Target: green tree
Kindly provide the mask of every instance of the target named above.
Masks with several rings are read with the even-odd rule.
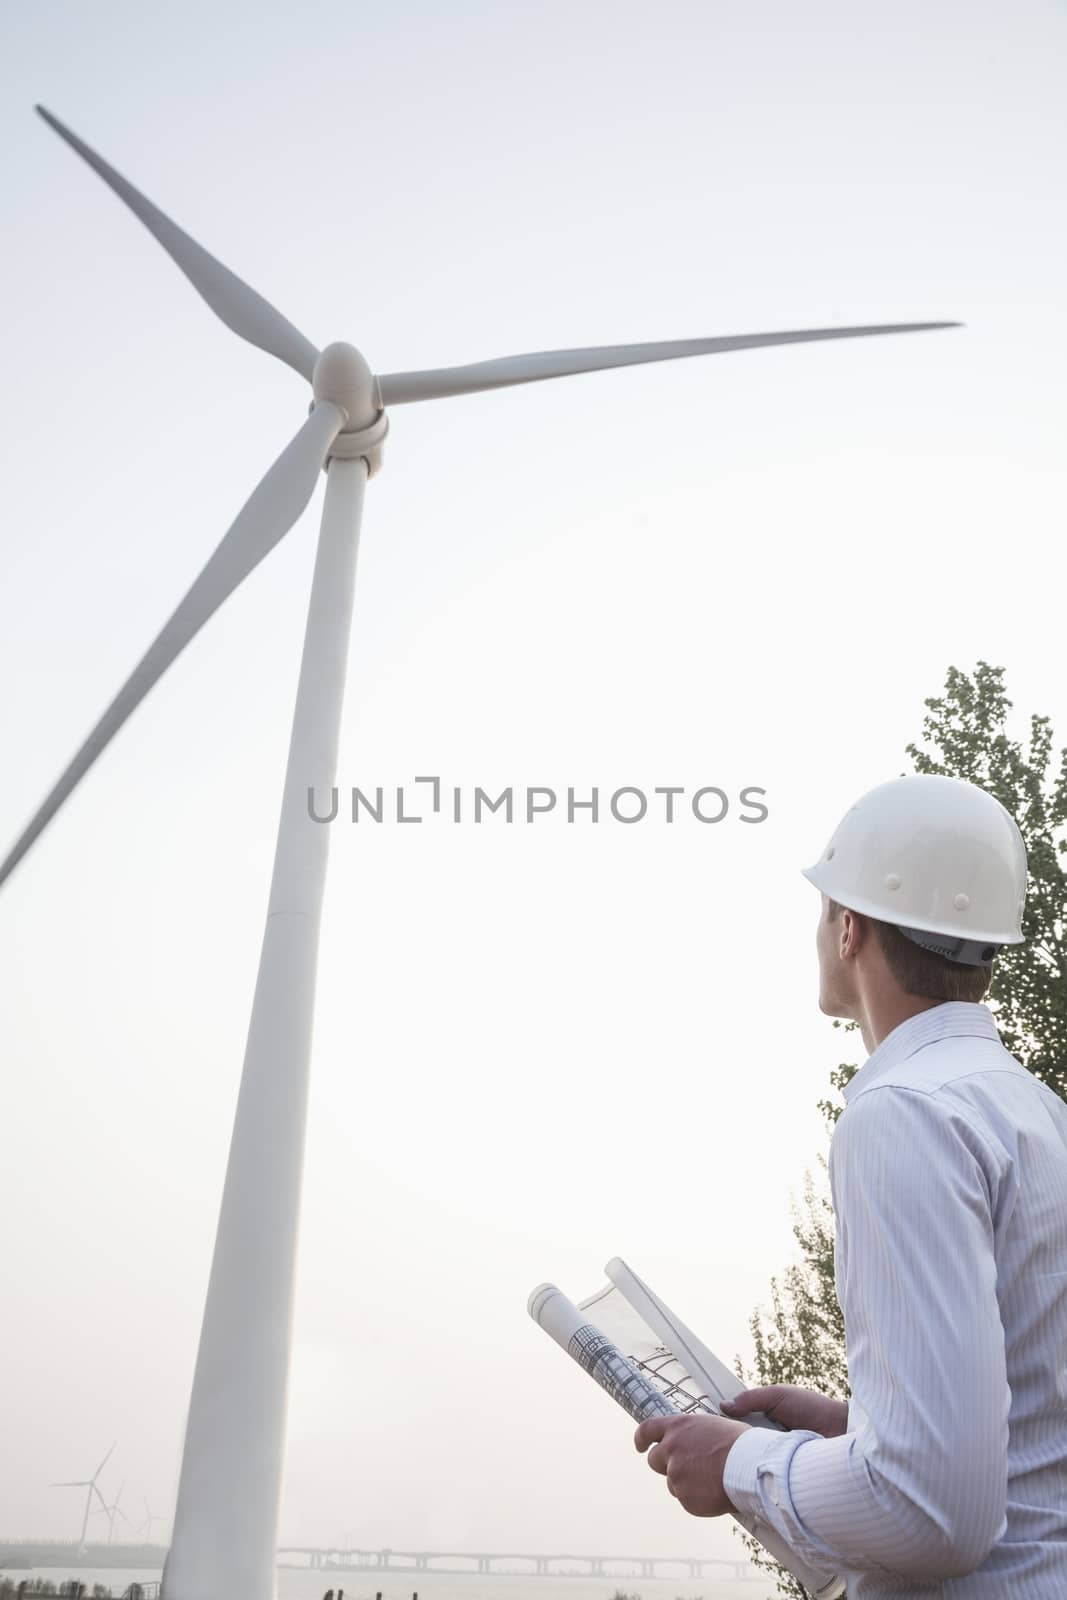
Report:
[[[1017,820],[1028,850],[1028,894],[1024,922],[1025,944],[1005,948],[995,963],[989,1001],[1005,1044],[1038,1078],[1067,1100],[1067,747],[1056,752],[1049,718],[1032,714],[1025,742],[1008,733],[1010,705],[1004,683],[1004,669],[980,661],[972,675],[950,667],[942,695],[927,700],[921,741],[907,746],[914,771],[966,778],[993,793]],[[825,1175],[826,1157],[819,1155],[822,1183],[806,1174],[802,1200],[794,1209],[794,1230],[800,1256],[770,1287],[770,1307],[757,1309],[750,1323],[755,1351],[752,1371],[742,1372],[746,1384],[794,1383],[845,1399],[849,1393],[843,1322],[834,1286],[834,1224]],[[740,1533],[756,1564],[776,1576],[778,1593],[802,1600],[807,1592],[748,1536]],[[845,1060],[829,1074],[834,1097],[818,1102],[830,1133],[843,1109],[840,1092],[859,1067]],[[855,1023],[834,1023],[846,1033],[855,1031]]]

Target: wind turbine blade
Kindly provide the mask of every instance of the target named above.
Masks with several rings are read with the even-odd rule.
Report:
[[[52,1487],[90,1487],[90,1480],[78,1480],[76,1481],[65,1481],[51,1484]]]
[[[499,358],[464,366],[384,375],[378,379],[383,405],[389,405],[458,395],[605,369],[752,348],[875,335],[912,332],[959,326],[952,321],[913,324],[879,325],[789,331],[542,352]]]
[[[117,1444],[117,1440],[110,1448],[93,1475],[91,1482],[95,1484],[97,1479],[113,1453]]]
[[[110,1508],[105,1501],[101,1492],[94,1481],[91,1486],[91,1494],[95,1494],[100,1503],[100,1507],[95,1514],[99,1514],[100,1509],[106,1515],[110,1516]]]
[[[152,233],[218,317],[240,337],[287,363],[310,382],[318,350],[281,313],[191,238],[47,109],[37,104],[37,113],[87,162]]]
[[[328,402],[318,403],[303,426],[262,479],[179,605],[74,757],[0,866],[1,886],[112,739],[163,673],[220,606],[293,526],[309,502],[329,448],[344,422],[344,413]]]

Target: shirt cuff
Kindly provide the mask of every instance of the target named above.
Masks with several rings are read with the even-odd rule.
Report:
[[[727,1454],[723,1474],[723,1486],[725,1493],[740,1515],[744,1517],[760,1516],[764,1508],[762,1494],[759,1484],[759,1466],[767,1462],[768,1457],[779,1454],[781,1446],[796,1436],[776,1429],[750,1426],[743,1434],[739,1435]]]
[[[815,1596],[837,1596],[843,1594],[843,1580],[828,1563],[829,1551],[816,1545],[796,1518],[789,1493],[789,1472],[794,1455],[808,1442],[826,1443],[822,1436],[808,1430],[781,1431],[752,1426],[734,1441],[724,1463],[723,1486],[740,1524],[782,1565],[798,1579],[806,1591]]]

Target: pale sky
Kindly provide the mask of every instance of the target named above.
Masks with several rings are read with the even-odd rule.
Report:
[[[222,329],[138,222],[30,111],[40,99],[318,343],[349,338],[384,373],[546,348],[857,322],[958,318],[953,332],[698,359],[393,410],[383,472],[368,487],[339,781],[368,789],[438,773],[449,788],[721,786],[734,801],[724,822],[335,825],[312,1082],[283,1537],[367,1544],[733,1552],[726,1525],[688,1520],[630,1448],[631,1427],[526,1318],[527,1291],[548,1277],[577,1299],[621,1253],[726,1360],[749,1352],[748,1316],[791,1256],[790,1201],[826,1143],[816,1105],[844,1045],[815,1007],[814,893],[799,875],[855,795],[896,773],[949,664],[1003,663],[1020,717],[1048,712],[1067,741],[1063,644],[1066,9],[1036,0],[589,3],[208,5],[42,4],[7,10],[0,69],[6,212],[3,437],[8,442],[0,610],[4,761],[0,841],[12,839],[307,410],[301,380]],[[47,1484],[85,1475],[118,1439],[105,1484],[169,1517],[256,964],[315,536],[313,510],[167,675],[0,896],[4,1092],[1,1532],[73,1538],[81,1503]],[[735,797],[747,784],[767,790],[768,821],[740,825]]]

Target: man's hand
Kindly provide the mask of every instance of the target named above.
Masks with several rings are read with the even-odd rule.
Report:
[[[648,1456],[649,1468],[667,1477],[667,1487],[687,1511],[696,1516],[719,1516],[735,1510],[723,1488],[723,1474],[727,1455],[735,1440],[750,1428],[749,1424],[727,1420],[707,1413],[649,1418],[640,1424],[635,1433],[635,1447],[642,1452],[651,1449]]]
[[[762,1412],[789,1430],[810,1430],[828,1438],[841,1436],[847,1431],[848,1403],[795,1386],[781,1384],[742,1391],[731,1403],[724,1402],[721,1408],[724,1414],[733,1417],[742,1417],[754,1411]]]

